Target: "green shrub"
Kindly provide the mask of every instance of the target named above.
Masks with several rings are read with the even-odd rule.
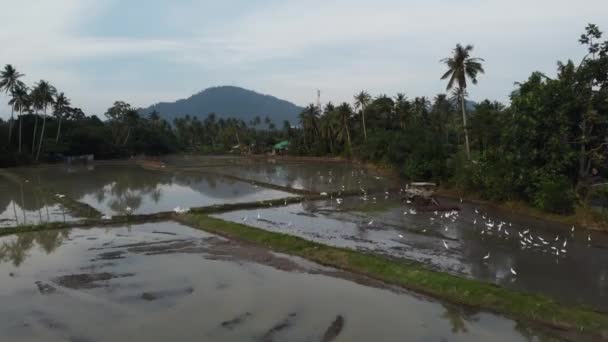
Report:
[[[532,203],[540,209],[550,212],[561,214],[569,214],[573,213],[576,200],[576,194],[572,185],[568,178],[564,176],[542,176],[535,184],[536,190],[532,195]]]

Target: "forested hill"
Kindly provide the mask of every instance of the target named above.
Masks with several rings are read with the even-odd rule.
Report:
[[[248,122],[259,116],[263,121],[267,116],[279,127],[286,119],[292,124],[298,123],[298,116],[304,109],[292,103],[269,95],[265,95],[249,90],[232,86],[220,86],[206,89],[186,99],[182,99],[175,102],[162,102],[140,110],[140,113],[146,115],[155,109],[164,118],[171,122],[177,117],[188,115],[195,116],[202,120],[210,113],[215,113],[218,118],[236,118]]]

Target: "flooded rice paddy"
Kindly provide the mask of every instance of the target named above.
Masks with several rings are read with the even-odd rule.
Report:
[[[349,274],[220,238],[170,222],[125,227],[57,230],[0,237],[0,295],[2,302],[0,332],[14,341],[186,340],[195,338],[212,341],[364,341],[375,340],[518,341],[553,340],[542,333],[500,316],[482,312],[470,312]],[[83,217],[63,206],[60,197],[91,206],[104,215],[146,214],[219,204],[254,202],[297,196],[291,192],[274,190],[278,186],[317,193],[363,189],[367,195],[302,202],[283,206],[225,212],[213,216],[272,231],[295,235],[325,244],[418,261],[436,269],[513,288],[548,295],[564,303],[585,305],[608,313],[608,235],[507,214],[464,202],[441,199],[444,204],[460,206],[459,212],[417,212],[414,207],[401,201],[400,182],[354,164],[338,163],[263,161],[237,157],[168,157],[166,170],[147,170],[133,163],[15,169],[0,175],[0,228],[18,225],[76,221]]]
[[[58,202],[56,197],[43,193],[34,186],[27,184],[17,184],[0,177],[0,229],[3,227],[38,224],[50,222],[66,222],[78,220],[78,217],[74,215],[62,205]]]
[[[222,341],[396,341],[411,340],[440,341],[554,341],[543,333],[497,315],[464,311],[435,301],[294,258],[234,242],[173,223],[167,222],[118,228],[73,229],[20,234],[0,238],[0,299],[3,304],[0,308],[0,329],[4,338],[11,341],[97,341],[120,340],[143,341],[191,340]]]
[[[215,174],[190,172],[168,172],[147,170],[135,165],[104,165],[91,167],[58,167],[42,169],[25,169],[20,171],[21,176],[52,187],[53,191],[91,206],[106,215],[143,214],[171,211],[177,207],[186,208],[207,206],[219,204],[251,202],[289,197],[293,195],[285,192],[264,188],[241,181],[231,179]]]
[[[379,174],[365,168],[344,163],[331,162],[327,163],[314,163],[300,164],[296,163],[278,164],[256,164],[245,167],[237,166],[217,167],[208,169],[221,173],[243,178],[301,190],[307,190],[315,192],[329,192],[345,190],[372,189],[380,190],[388,187],[395,186],[395,182],[390,178]]]
[[[399,201],[397,194],[385,198],[386,194],[380,193],[375,197],[370,195],[365,200],[360,197],[298,203],[284,207],[230,212],[214,215],[219,218],[250,225],[267,230],[295,235],[318,242],[419,261],[439,270],[499,284],[508,287],[546,294],[565,302],[573,304],[585,304],[608,312],[608,240],[606,235],[548,226],[547,223],[504,215],[464,203],[451,203],[446,198],[441,201],[447,204],[459,204],[462,210],[458,212],[416,212],[415,208]]]

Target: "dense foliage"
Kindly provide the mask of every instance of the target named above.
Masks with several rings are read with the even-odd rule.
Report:
[[[404,178],[414,180],[432,180],[453,185],[495,200],[524,200],[541,209],[559,213],[569,213],[590,188],[590,173],[593,168],[605,173],[608,139],[608,41],[602,41],[602,34],[595,25],[589,25],[579,41],[589,52],[580,62],[567,61],[558,63],[556,76],[551,78],[537,71],[515,87],[509,106],[487,100],[473,105],[465,99],[468,95],[467,82],[476,84],[478,75],[484,72],[481,58],[470,57],[474,47],[457,45],[450,57],[443,60],[448,69],[441,78],[448,80],[449,95],[440,94],[433,98],[379,95],[374,97],[363,91],[354,97],[354,105],[328,103],[322,109],[310,104],[300,115],[297,127],[286,121],[279,128],[268,118],[256,117],[249,122],[233,118],[219,118],[212,113],[202,120],[195,116],[179,117],[169,124],[155,111],[144,114],[120,100],[105,112],[105,122],[94,116],[87,116],[47,82],[39,81],[31,91],[20,80],[21,74],[8,64],[0,75],[0,88],[10,95],[11,119],[0,123],[0,167],[39,161],[51,161],[65,155],[95,154],[96,158],[126,157],[136,154],[162,154],[183,151],[194,153],[263,153],[272,151],[275,144],[289,140],[288,153],[299,155],[342,155],[396,167]]]

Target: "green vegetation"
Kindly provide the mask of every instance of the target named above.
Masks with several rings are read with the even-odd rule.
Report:
[[[380,256],[347,249],[332,247],[310,241],[294,236],[271,232],[198,214],[190,214],[177,218],[182,222],[205,231],[269,248],[275,251],[302,257],[321,264],[368,276],[372,278],[403,287],[438,298],[455,303],[509,315],[515,318],[537,322],[562,329],[577,330],[605,337],[608,337],[608,316],[595,312],[591,309],[583,307],[564,306],[544,296],[524,293],[496,286],[492,284],[464,278],[430,270],[423,265],[415,262],[390,259]]]
[[[97,159],[126,157],[138,154],[156,155],[184,151],[190,153],[243,153],[254,154],[270,152],[278,142],[290,141],[286,153],[305,156],[344,156],[394,168],[407,180],[430,180],[495,201],[520,201],[543,211],[563,215],[571,214],[587,203],[591,185],[608,172],[606,161],[608,154],[608,41],[602,41],[602,34],[596,25],[588,25],[580,41],[588,53],[580,62],[559,62],[555,78],[536,71],[526,80],[516,84],[508,105],[488,100],[475,103],[467,100],[470,83],[477,84],[477,77],[484,72],[481,58],[473,57],[473,46],[458,44],[449,57],[441,60],[448,68],[442,76],[438,67],[438,78],[446,79],[451,95],[439,94],[432,99],[421,97],[409,98],[400,92],[394,98],[383,94],[374,97],[363,91],[354,96],[354,107],[347,103],[334,106],[331,102],[320,108],[311,104],[299,115],[299,127],[286,121],[279,128],[268,118],[255,117],[249,122],[236,118],[223,119],[211,113],[203,120],[187,115],[168,123],[155,109],[146,114],[119,100],[105,112],[105,122],[94,116],[87,116],[78,108],[72,107],[69,99],[45,81],[39,81],[31,91],[20,79],[23,75],[9,64],[0,74],[0,88],[10,95],[11,117],[7,122],[0,122],[0,167],[59,159],[66,155],[94,154]],[[592,169],[599,169],[599,175],[591,176]],[[49,108],[53,109],[53,117],[46,116]]]

